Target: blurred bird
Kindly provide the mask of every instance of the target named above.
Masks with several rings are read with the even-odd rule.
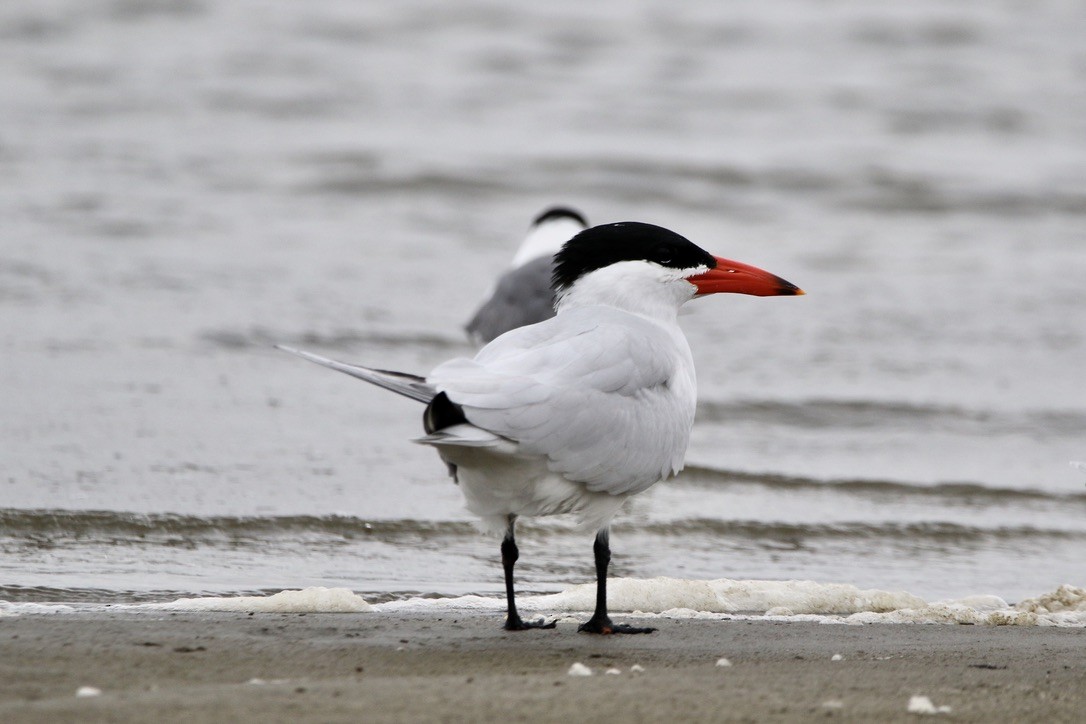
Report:
[[[547,209],[535,218],[527,236],[516,253],[509,269],[501,275],[488,293],[487,297],[466,326],[469,337],[477,343],[486,343],[511,329],[539,322],[554,316],[554,294],[550,284],[553,271],[553,255],[573,236],[588,227],[585,218],[578,211],[565,207],[558,206]]]
[[[282,349],[426,404],[423,421],[426,434],[416,442],[435,447],[464,494],[468,509],[479,516],[485,529],[504,534],[501,549],[507,601],[506,630],[553,627],[555,623],[523,622],[516,609],[513,572],[519,553],[514,537],[517,517],[575,514],[584,526],[597,531],[594,546],[597,583],[595,612],[578,630],[593,633],[648,633],[655,629],[613,624],[607,612],[606,579],[610,558],[609,523],[626,499],[681,471],[696,409],[696,383],[691,350],[676,320],[681,306],[695,297],[727,292],[764,296],[804,294],[798,287],[759,268],[713,256],[673,231],[644,223],[628,222],[592,227],[569,240],[555,257],[553,287],[558,299],[556,317],[500,335],[472,359],[458,358],[439,365],[426,377],[349,365],[290,348]]]

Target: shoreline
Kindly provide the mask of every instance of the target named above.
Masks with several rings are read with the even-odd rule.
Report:
[[[658,618],[654,635],[596,637],[577,633],[575,620],[563,617],[554,631],[504,632],[499,614],[472,612],[326,614],[302,613],[217,613],[122,611],[45,615],[30,614],[0,618],[0,720],[7,722],[103,721],[383,721],[583,720],[588,711],[596,721],[808,721],[814,717],[851,721],[914,721],[918,715],[907,711],[912,696],[926,696],[953,721],[1077,721],[1086,704],[1086,628],[896,624],[832,625],[804,622]],[[592,668],[593,676],[572,676],[567,673],[575,662]],[[80,687],[94,687],[101,695],[76,697]]]

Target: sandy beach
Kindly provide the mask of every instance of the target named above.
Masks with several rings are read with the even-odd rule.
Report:
[[[493,614],[445,612],[439,615],[170,613],[125,612],[11,616],[0,620],[0,720],[7,722],[286,721],[622,721],[913,721],[925,715],[907,711],[912,696],[928,696],[938,716],[955,721],[1080,722],[1086,699],[1086,628],[923,625],[835,625],[736,620],[660,620],[658,633],[646,636],[590,637],[576,632],[574,619],[560,620],[557,630],[505,633]],[[577,661],[592,669],[592,676],[572,676],[568,672]],[[101,691],[96,695],[76,696],[82,686]]]

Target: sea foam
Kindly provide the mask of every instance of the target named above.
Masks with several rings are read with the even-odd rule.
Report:
[[[75,611],[74,607],[66,604],[54,603],[12,602],[0,600],[0,617],[13,616],[29,614],[53,614],[70,613]]]
[[[678,617],[746,613],[755,613],[791,616],[803,614],[848,614],[860,612],[883,612],[927,605],[923,600],[908,593],[863,589],[847,584],[829,584],[806,581],[702,580],[663,578],[641,579],[618,578],[608,580],[608,602],[611,610]],[[593,610],[595,602],[595,584],[584,584],[571,587],[559,593],[519,598],[518,605],[527,611],[580,612]],[[505,606],[503,599],[466,596],[454,599],[412,599],[379,605],[376,610],[389,612],[399,610],[449,606],[478,609],[499,609]]]
[[[860,588],[847,584],[830,584],[811,581],[691,580],[665,578],[644,579],[609,579],[608,594],[610,611],[648,617],[675,618],[731,618],[807,621],[861,625],[879,623],[929,623],[1003,625],[1086,626],[1086,589],[1065,585],[1049,593],[1012,605],[996,595],[978,595],[950,601],[927,602],[909,593]],[[542,613],[569,614],[592,611],[595,599],[595,585],[577,585],[555,594],[521,597],[517,603],[522,610]],[[388,613],[438,609],[503,610],[505,603],[501,598],[467,596],[447,599],[415,598],[373,606],[375,611]]]
[[[345,588],[310,587],[298,590],[287,590],[268,596],[213,597],[185,598],[163,604],[149,604],[142,607],[182,611],[207,611],[281,613],[363,613],[372,611],[373,607],[360,596]]]
[[[976,595],[954,600],[929,602],[911,594],[812,581],[696,580],[665,578],[641,579],[617,578],[608,581],[610,611],[647,618],[777,620],[859,625],[870,624],[952,624],[1086,627],[1086,588],[1067,585],[1012,605],[996,595]],[[0,602],[0,615],[56,614],[99,609],[289,613],[404,613],[451,610],[501,612],[505,606],[504,598],[473,595],[450,598],[413,598],[372,605],[346,588],[311,587],[262,596],[184,598],[164,603],[123,605],[52,604]],[[518,605],[523,611],[541,615],[564,615],[575,619],[594,609],[595,585],[575,585],[559,593],[518,597]]]

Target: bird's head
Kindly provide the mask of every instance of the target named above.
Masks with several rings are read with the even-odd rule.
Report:
[[[555,268],[552,280],[559,306],[576,299],[583,303],[607,303],[607,299],[650,302],[655,299],[668,299],[676,308],[693,297],[719,293],[735,293],[759,296],[802,295],[804,290],[777,276],[753,266],[712,255],[678,234],[658,226],[637,222],[621,222],[589,228],[570,239],[555,256]]]
[[[566,241],[579,232],[587,228],[588,224],[583,215],[575,209],[562,206],[548,207],[534,219],[527,235],[514,257],[511,266],[517,268],[533,260],[544,256],[549,257],[554,255]]]

